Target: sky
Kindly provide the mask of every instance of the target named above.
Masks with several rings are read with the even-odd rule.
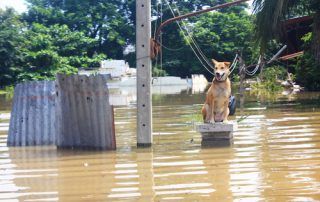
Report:
[[[25,0],[0,0],[0,8],[5,9],[7,7],[12,7],[17,11],[20,13],[21,13],[27,10],[27,8]]]
[[[0,0],[0,8],[5,9],[7,7],[12,7],[20,13],[21,13],[27,10],[27,8],[25,0]],[[253,1],[254,0],[251,0],[247,2],[249,3],[247,4],[251,5]]]

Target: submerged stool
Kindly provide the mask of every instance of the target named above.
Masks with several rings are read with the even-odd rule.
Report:
[[[233,132],[236,128],[236,124],[234,123],[200,123],[196,125],[196,131],[201,133],[202,139],[201,145],[204,146],[229,146],[233,144]]]

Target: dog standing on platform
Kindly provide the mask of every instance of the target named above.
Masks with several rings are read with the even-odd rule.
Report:
[[[203,107],[202,106],[202,111],[203,119],[205,123],[223,122],[227,122],[227,120],[229,114],[229,110],[228,106],[229,102],[229,98],[231,95],[231,83],[228,77],[230,73],[230,62],[218,62],[213,59],[214,67],[215,78],[214,78],[210,87],[207,93],[206,100]]]

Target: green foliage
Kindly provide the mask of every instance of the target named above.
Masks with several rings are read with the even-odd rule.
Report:
[[[240,82],[240,76],[237,74],[233,74],[231,78],[231,81],[236,83]]]
[[[309,90],[320,90],[320,64],[318,63],[314,60],[314,56],[310,49],[311,45],[312,45],[313,33],[311,32],[302,37],[302,39],[304,42],[304,54],[300,57],[297,60],[296,67],[295,65],[295,70],[296,74],[295,74],[297,82],[304,87]]]
[[[0,95],[5,95],[5,99],[8,100],[12,100],[12,99],[14,95],[14,86],[6,86],[2,89],[0,89]]]
[[[318,72],[320,64],[320,0],[300,0],[296,1],[288,0],[255,0],[254,4],[256,15],[255,29],[256,31],[255,37],[260,48],[264,53],[269,42],[274,39],[279,39],[282,34],[280,30],[283,30],[283,25],[282,21],[295,17],[307,15],[313,17],[312,33],[309,33],[302,38],[304,45],[305,52],[304,56],[299,59],[296,68],[296,73],[297,81],[305,87],[312,90],[320,89],[319,80],[319,74]]]
[[[316,64],[316,63],[313,56],[310,52],[305,52],[303,56],[299,58],[296,67],[296,76],[297,82],[307,89],[310,90],[320,90],[320,64]]]
[[[237,51],[243,50],[245,56],[250,56],[246,59],[250,60],[252,53],[256,51],[251,44],[252,32],[252,24],[250,15],[245,11],[246,5],[241,5],[233,8],[220,10],[220,12],[213,12],[188,19],[185,23],[186,23],[187,28],[193,36],[208,59],[214,58],[218,60],[232,61]],[[174,22],[163,29],[163,45],[172,49],[177,49],[177,51],[163,49],[163,67],[169,75],[177,75],[183,77],[185,77],[195,73],[200,74],[205,74],[208,78],[212,76],[207,71],[201,64],[188,45],[190,39],[184,37],[178,26]],[[182,14],[187,13],[203,7],[201,6],[210,6],[226,2],[224,1],[179,1],[177,4]],[[172,16],[168,10],[165,10],[165,19]],[[171,5],[175,8],[175,2]],[[192,3],[197,3],[193,6],[191,6]]]
[[[8,92],[6,93],[11,93],[12,94],[14,90],[14,86],[6,86],[4,89],[4,91]]]
[[[23,33],[22,29],[23,25],[19,20],[19,18],[15,12],[15,11],[11,9],[3,10],[0,9],[0,86],[4,86],[13,83],[16,79],[17,74],[21,71],[19,66],[23,60],[23,54],[21,50],[23,46],[23,36],[22,38]]]
[[[314,60],[320,62],[320,0],[295,0],[297,1],[289,0],[254,0],[254,10],[256,14],[255,27],[255,38],[257,43],[260,47],[262,53],[265,53],[269,42],[274,39],[278,39],[282,36],[285,36],[284,29],[283,25],[284,25],[283,21],[291,18],[298,17],[306,15],[313,16],[313,35],[314,39],[311,48],[316,51],[313,52]]]
[[[200,44],[204,44],[203,47],[207,53],[217,60],[232,60],[236,52],[243,49],[243,55],[252,55],[253,51],[251,44],[252,34],[251,36],[252,28],[251,17],[243,11],[239,13],[230,13],[212,12],[202,16],[199,18],[194,27],[194,34]]]
[[[18,76],[18,80],[36,80],[53,79],[56,74],[59,73],[71,74],[76,73],[78,68],[94,67],[94,66],[98,65],[100,60],[106,56],[102,55],[96,55],[91,58],[89,57],[87,52],[90,47],[94,46],[97,40],[86,37],[82,32],[72,31],[65,25],[53,25],[49,27],[36,23],[33,23],[31,28],[25,33],[25,45],[23,49],[25,56],[25,64],[23,68],[24,71]]]
[[[152,76],[155,77],[160,77],[167,76],[168,75],[165,70],[164,71],[161,67],[157,66],[154,66],[152,70]]]
[[[267,68],[263,73],[263,80],[259,82],[252,84],[251,87],[253,90],[254,91],[258,91],[277,92],[283,90],[283,87],[281,86],[279,81],[286,79],[286,70],[281,66],[274,66]]]
[[[305,46],[310,46],[311,41],[312,37],[312,32],[307,33],[304,37],[303,35],[302,40],[305,44]]]
[[[263,81],[275,81],[275,82],[279,80],[285,80],[287,75],[286,69],[282,66],[276,65],[278,66],[273,66],[266,68],[264,72],[263,73]]]
[[[24,19],[30,24],[34,23],[38,23],[48,27],[58,24],[61,25],[66,25],[72,31],[82,32],[86,37],[97,40],[93,47],[89,47],[89,57],[93,56],[96,53],[100,54],[105,54],[114,59],[123,59],[123,52],[126,46],[134,42],[134,25],[132,21],[134,13],[132,13],[130,9],[134,9],[135,1],[130,1],[108,0],[109,1],[97,0],[84,1],[74,0],[63,1],[43,0],[27,0],[30,5],[28,13],[24,15]]]
[[[11,9],[4,10],[0,10],[0,85],[3,86],[12,84],[19,81],[34,80],[53,79],[56,73],[61,73],[72,74],[77,72],[78,68],[82,68],[95,67],[99,66],[99,62],[106,57],[105,54],[99,53],[95,51],[91,53],[92,49],[99,43],[98,39],[87,37],[83,32],[72,30],[66,25],[53,24],[48,26],[43,24],[33,23],[27,25],[21,22],[20,16]]]
[[[136,13],[134,0],[121,1],[117,0],[90,0],[86,1],[72,0],[26,0],[29,4],[29,11],[20,16],[11,9],[5,10],[0,10],[0,86],[9,85],[18,81],[29,80],[52,79],[56,73],[63,73],[72,74],[77,72],[78,68],[99,67],[99,61],[108,57],[114,59],[127,59],[133,67],[135,63],[135,52],[124,55],[124,49],[135,46],[135,19]],[[255,10],[257,14],[254,28],[253,23],[254,18],[246,12],[247,4],[242,4],[188,19],[184,22],[204,53],[209,59],[214,58],[221,61],[231,61],[238,50],[243,52],[244,59],[248,64],[253,63],[252,58],[256,58],[258,54],[258,48],[252,44],[253,32],[256,31],[256,38],[261,47],[273,44],[275,38],[281,35],[279,27],[281,20],[297,16],[307,15],[314,15],[320,12],[319,0],[301,0],[297,1],[287,0],[276,1],[272,0],[255,0]],[[163,49],[163,69],[156,66],[153,70],[153,76],[173,75],[184,77],[194,73],[202,73],[208,77],[212,77],[201,65],[188,45],[190,39],[186,39],[176,24],[172,23],[163,29],[162,44],[177,51]],[[310,89],[319,89],[317,68],[319,68],[313,60],[319,56],[320,48],[313,49],[320,46],[319,24],[315,23],[313,32],[303,38],[306,45],[305,50],[306,54],[299,61],[297,70],[297,79]],[[230,0],[191,0],[187,1],[167,0],[174,8],[178,8],[183,15],[206,7],[232,1]],[[168,20],[173,16],[164,2],[162,20]],[[277,88],[272,80],[266,78],[264,88],[271,89]],[[157,7],[152,6],[152,15],[159,18],[153,22],[160,23],[160,13],[155,12]],[[265,77],[276,74],[271,70],[267,70]],[[157,0],[152,0],[152,4],[156,5]],[[319,18],[314,18],[317,22]]]
[[[128,45],[134,45],[135,33],[135,0],[121,1],[116,0],[104,1],[99,0],[81,1],[74,0],[64,1],[40,0],[27,0],[29,4],[29,9],[27,13],[23,14],[22,19],[26,24],[17,31],[23,30],[21,48],[17,49],[23,54],[21,63],[14,66],[18,71],[12,80],[28,80],[51,79],[57,72],[75,73],[79,67],[88,67],[97,66],[97,61],[106,56],[115,59],[124,59],[123,52]],[[214,57],[223,60],[232,60],[237,50],[244,49],[247,54],[252,51],[249,45],[251,28],[249,15],[245,12],[246,4],[226,9],[223,9],[219,12],[189,19],[189,26],[208,58]],[[170,47],[182,47],[181,51],[175,52],[164,51],[164,69],[160,70],[156,67],[153,71],[154,75],[162,76],[167,74],[185,77],[193,73],[204,73],[210,76],[201,66],[183,37],[176,24],[170,24],[164,31],[163,40]],[[202,1],[196,0],[188,1],[168,1],[172,4],[176,4],[183,14],[201,9],[205,6],[212,6],[227,2],[229,0],[208,0]],[[170,10],[164,5],[163,21],[171,17]],[[135,56],[131,53],[125,57],[134,65]],[[159,15],[153,6],[152,15]],[[153,5],[157,2],[153,0]]]
[[[197,110],[197,112],[190,115],[191,117],[190,118],[192,121],[192,123],[196,123],[203,122],[203,117],[201,113],[201,112],[200,108],[198,112]]]

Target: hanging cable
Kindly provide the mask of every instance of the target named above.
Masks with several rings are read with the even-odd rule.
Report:
[[[154,7],[156,7],[156,11],[157,19],[155,20],[154,31],[153,38],[155,38],[156,33],[158,25],[157,21],[158,23],[159,13],[159,4],[157,0],[156,6]]]
[[[189,45],[201,64],[210,74],[214,75],[215,74],[211,72],[203,62],[202,60],[204,60],[207,65],[211,68],[213,69],[213,66],[209,60],[205,55],[196,41],[193,36],[190,32],[185,22],[183,21],[180,23],[182,24],[184,29],[182,29],[182,27],[178,21],[176,22],[183,35],[187,40],[188,45]],[[237,66],[238,62],[237,57],[238,59],[238,55],[236,55],[230,67],[230,74],[232,73]],[[168,0],[165,0],[173,16],[176,17],[176,15],[173,9],[169,3]],[[174,4],[179,16],[181,16],[181,14],[176,3],[174,1],[173,4]],[[167,49],[169,48],[165,47],[163,47]],[[181,50],[183,48],[182,46]]]
[[[157,24],[159,16],[159,3],[157,0],[155,7],[156,7],[156,11],[157,19],[156,18],[155,23],[154,28],[155,26],[154,34],[154,38],[156,34]],[[159,56],[157,55],[155,59],[155,68],[159,68],[158,67]],[[153,78],[151,83],[153,84]],[[153,74],[152,77],[154,76]]]
[[[256,73],[259,69],[261,65],[262,61],[262,56],[260,55],[258,60],[258,64],[256,66],[253,71],[246,70],[248,69],[246,68],[245,70],[246,74],[250,76],[253,76],[255,73],[256,75]]]
[[[163,7],[162,0],[160,0],[160,24],[162,24],[163,20]],[[163,70],[163,53],[164,52],[160,51],[160,72],[164,71]],[[160,39],[161,45],[163,42],[163,37],[161,33]],[[162,86],[161,84],[161,80],[160,82],[160,86]],[[160,91],[162,90],[161,88]]]
[[[187,41],[187,42],[190,47],[196,56],[199,61],[202,65],[210,74],[214,75],[214,73],[210,71],[207,67],[203,62],[197,53],[194,48],[188,40]],[[176,22],[179,28],[182,32],[183,36],[186,38],[188,38],[185,33],[180,24],[177,20]],[[173,16],[176,17],[176,16],[171,6],[168,1],[169,0],[165,0]]]
[[[155,38],[156,32],[157,31],[158,19],[160,16],[160,24],[162,24],[163,20],[163,7],[162,0],[158,1],[156,2],[158,2],[156,6],[157,19],[156,20],[154,28],[154,34],[153,38]],[[172,51],[179,51],[183,49],[185,47],[175,48],[170,48],[166,46],[162,43],[158,42],[160,46],[167,50]],[[159,15],[159,4],[160,6],[160,10],[161,10]]]
[[[177,49],[171,48],[170,48],[166,46],[161,43],[159,43],[161,46],[162,47],[165,49],[169,51],[179,51],[183,49],[185,47],[175,48]]]
[[[182,21],[181,21],[184,28],[186,32],[189,37],[189,38],[195,47],[198,51],[203,60],[207,63],[207,65],[213,69],[213,66],[210,61],[205,55],[201,49],[200,48],[198,44],[191,33],[190,32],[185,22],[184,21],[183,19]],[[176,9],[179,16],[181,16],[180,10],[179,9],[176,3],[177,2],[173,2],[173,5],[174,3]]]
[[[197,42],[193,36],[193,34],[191,34],[185,22],[183,20],[182,23],[186,32],[189,37],[189,38],[195,47],[202,58],[207,64],[209,66],[213,69],[213,66],[210,61],[205,55],[201,49]],[[236,55],[233,61],[231,66],[230,67],[230,75],[233,72],[237,65],[238,61],[237,59],[238,55]],[[181,14],[177,5],[176,2],[173,2],[173,4],[174,4],[179,16],[181,16]]]
[[[188,39],[187,41],[188,45],[190,46],[194,53],[197,57],[203,66],[206,67],[203,63],[199,56],[198,57],[198,53],[194,50],[194,46],[193,48],[192,45]],[[183,35],[187,40],[188,38],[185,32],[182,28],[182,27],[178,21],[177,20],[177,24],[179,28],[182,32]],[[173,10],[171,6],[167,0],[166,0],[167,4],[168,5],[171,12],[174,17],[176,17],[176,15]]]
[[[237,53],[230,67],[230,71],[229,75],[234,71],[237,66],[238,62],[238,55]]]

